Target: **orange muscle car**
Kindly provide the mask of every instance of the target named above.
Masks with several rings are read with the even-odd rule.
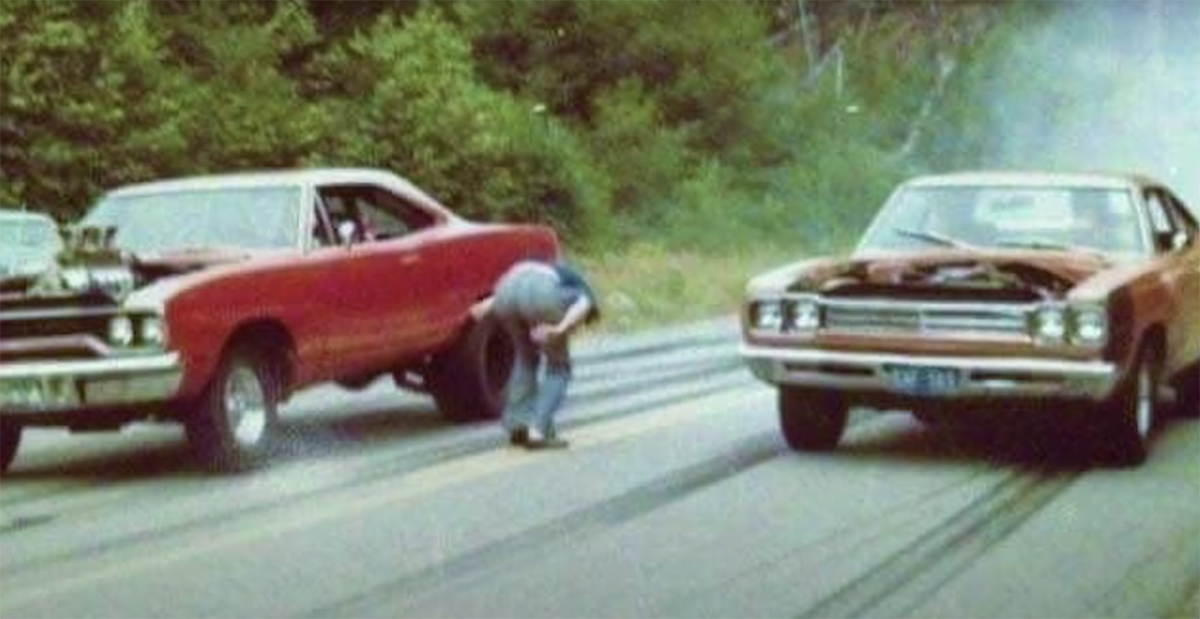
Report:
[[[793,449],[832,449],[840,441],[850,405],[903,409],[931,422],[966,420],[982,415],[1018,423],[1039,412],[1056,415],[1087,431],[1103,461],[1125,465],[1139,464],[1147,455],[1147,437],[1158,415],[1169,407],[1194,417],[1200,398],[1200,234],[1195,217],[1164,185],[1135,175],[980,172],[921,177],[902,184],[887,200],[851,256],[845,259],[817,258],[784,267],[751,280],[744,310],[742,355],[757,378],[778,386],[782,434]]]

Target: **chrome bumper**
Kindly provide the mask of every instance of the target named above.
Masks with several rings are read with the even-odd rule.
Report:
[[[1030,358],[1007,358],[952,356],[919,356],[879,353],[863,353],[766,347],[743,344],[739,352],[755,376],[767,383],[851,391],[897,393],[910,396],[915,394],[899,390],[887,369],[893,367],[946,369],[957,373],[961,381],[942,392],[916,395],[945,401],[992,398],[1018,398],[1079,399],[1100,402],[1111,395],[1120,379],[1120,373],[1116,364],[1100,361],[1079,361]]]
[[[62,362],[56,361],[24,362],[0,365],[0,412],[25,414],[50,413],[97,408],[115,408],[166,401],[175,395],[182,381],[182,367],[177,353]]]

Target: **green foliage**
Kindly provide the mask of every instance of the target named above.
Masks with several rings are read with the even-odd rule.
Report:
[[[466,215],[485,219],[553,222],[569,233],[598,225],[608,205],[603,183],[595,178],[573,135],[529,102],[490,88],[476,79],[470,46],[437,11],[426,9],[399,23],[390,15],[382,15],[372,27],[331,50],[316,61],[319,73],[330,77],[363,72],[375,79],[349,82],[330,105],[334,112],[325,147],[307,161],[335,165],[346,162],[398,170]]]
[[[768,242],[808,251],[847,248],[893,184],[910,172],[978,156],[968,100],[951,94],[989,79],[972,64],[1003,44],[1003,37],[986,37],[1001,10],[972,3],[904,2],[686,2],[663,0],[636,2],[529,1],[386,3],[123,0],[113,2],[4,0],[0,14],[0,200],[50,211],[63,220],[75,217],[104,189],[135,181],[198,173],[314,165],[383,167],[405,175],[462,214],[482,220],[549,221],[572,241],[598,253],[652,236],[662,247],[718,253],[733,245]],[[794,32],[797,6],[811,11],[816,57],[811,64],[780,32]],[[946,58],[958,61],[948,80],[940,72]]]

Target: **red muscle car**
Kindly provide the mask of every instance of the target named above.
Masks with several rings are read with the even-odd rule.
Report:
[[[430,391],[443,413],[454,420],[497,417],[512,354],[508,339],[488,322],[473,323],[469,311],[511,264],[523,259],[555,259],[560,251],[554,231],[542,226],[473,223],[462,219],[404,179],[382,170],[324,169],[213,176],[164,181],[120,188],[105,195],[75,229],[57,267],[26,290],[0,296],[0,462],[6,470],[17,451],[23,427],[64,425],[74,430],[116,429],[136,419],[157,418],[181,422],[201,462],[216,470],[241,470],[264,461],[276,432],[279,405],[299,388],[326,380],[359,387],[382,375],[392,375],[398,385]]]
[[[1139,464],[1146,456],[1149,431],[1166,404],[1195,417],[1200,397],[1200,235],[1195,218],[1174,194],[1155,180],[1133,175],[985,172],[922,177],[902,184],[883,206],[852,255],[846,259],[817,258],[785,267],[752,280],[743,314],[743,357],[757,377],[779,387],[779,417],[784,438],[796,450],[832,449],[840,441],[850,405],[910,410],[927,422],[965,420],[981,414],[1018,424],[1039,412],[1053,414],[1085,429],[1103,460],[1117,464]]]

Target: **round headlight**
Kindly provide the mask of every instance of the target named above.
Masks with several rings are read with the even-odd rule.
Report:
[[[792,308],[792,315],[791,326],[794,330],[801,331],[812,331],[820,328],[820,313],[818,303],[813,299],[799,299],[794,304]]]
[[[756,305],[754,317],[754,327],[759,330],[770,331],[779,331],[783,323],[783,307],[781,302],[777,300],[761,301]]]
[[[1108,330],[1107,314],[1102,308],[1084,308],[1075,310],[1073,317],[1071,339],[1076,343],[1092,346],[1103,344],[1107,340]]]
[[[109,322],[108,331],[108,338],[110,343],[117,346],[128,346],[132,344],[134,339],[134,328],[132,320],[127,316],[116,316]]]
[[[1037,340],[1050,342],[1059,342],[1063,340],[1066,334],[1066,323],[1064,311],[1058,307],[1047,307],[1039,310],[1035,313],[1033,323],[1033,335]]]
[[[165,340],[165,334],[161,318],[157,316],[147,316],[141,320],[138,332],[138,338],[141,343],[148,345],[162,345]]]

